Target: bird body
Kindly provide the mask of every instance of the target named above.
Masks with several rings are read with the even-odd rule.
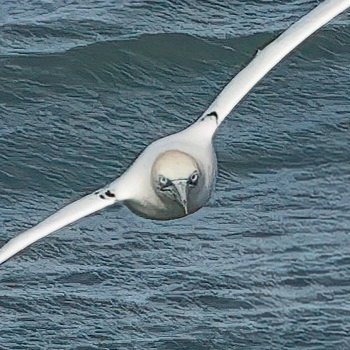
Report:
[[[214,187],[217,166],[216,157],[212,142],[218,127],[240,101],[271,69],[302,42],[312,34],[336,16],[350,7],[350,0],[326,0],[294,24],[257,54],[249,64],[231,80],[197,121],[182,131],[165,137],[153,142],[143,151],[129,168],[118,178],[108,185],[64,207],[32,228],[20,234],[5,244],[0,250],[0,263],[2,263],[29,245],[55,231],[99,210],[118,202],[123,203],[132,211],[138,215],[150,219],[165,220],[176,219],[195,212],[206,204]]]
[[[216,121],[209,117],[204,120],[184,130],[157,140],[152,143],[143,151],[129,168],[118,179],[111,183],[108,187],[112,193],[115,193],[117,199],[122,202],[132,211],[140,216],[152,219],[167,220],[179,218],[186,215],[185,211],[177,201],[171,200],[167,200],[159,196],[152,181],[152,168],[159,156],[166,153],[168,154],[168,164],[164,165],[167,171],[172,170],[179,175],[172,176],[184,177],[180,170],[184,168],[186,157],[175,157],[174,152],[180,152],[196,160],[200,174],[200,183],[196,187],[194,195],[188,197],[188,214],[193,213],[205,205],[209,198],[214,186],[216,175],[217,166],[216,157],[213,145],[213,136],[216,129]]]

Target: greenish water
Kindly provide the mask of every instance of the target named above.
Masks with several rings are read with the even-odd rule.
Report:
[[[259,84],[224,123],[216,138],[219,168],[216,191],[210,203],[198,213],[180,220],[164,223],[140,219],[123,207],[110,208],[44,239],[10,261],[0,269],[0,349],[172,349],[350,349],[350,151],[350,103],[349,99],[350,51],[349,15],[345,14],[323,29],[280,65]],[[65,204],[107,183],[123,172],[141,150],[153,140],[181,129],[196,119],[230,78],[245,65],[258,49],[273,39],[280,31],[316,5],[317,1],[227,1],[223,2],[123,1],[25,1],[15,2],[4,0],[0,17],[0,244]]]

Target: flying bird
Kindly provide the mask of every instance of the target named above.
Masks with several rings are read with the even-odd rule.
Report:
[[[350,7],[350,0],[326,0],[291,26],[262,50],[258,52],[248,65],[231,80],[202,115],[191,125],[182,131],[160,139],[150,144],[121,176],[106,186],[64,207],[35,226],[20,234],[6,243],[0,250],[0,264],[36,241],[86,216],[117,203],[123,203],[134,213],[145,218],[157,220],[170,220],[180,218],[195,212],[206,204],[214,187],[217,169],[216,157],[212,142],[218,128],[225,118],[250,90],[276,65],[288,54],[307,38],[332,19]]]

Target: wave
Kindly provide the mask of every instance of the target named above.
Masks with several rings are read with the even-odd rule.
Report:
[[[214,16],[210,17],[210,4],[207,4],[206,22],[202,19],[190,17],[190,13],[186,13],[183,22],[173,20],[169,14],[163,16],[159,13],[160,18],[149,18],[143,17],[144,23],[137,23],[133,17],[127,21],[118,12],[115,19],[108,22],[106,18],[98,17],[72,19],[66,17],[43,20],[32,23],[28,20],[23,23],[16,21],[0,23],[1,34],[0,39],[0,56],[12,56],[38,54],[55,54],[64,53],[74,48],[87,47],[97,44],[121,42],[148,41],[153,45],[155,37],[161,39],[165,38],[174,39],[173,45],[185,43],[193,37],[202,38],[212,42],[217,42],[221,45],[230,44],[230,42],[245,41],[251,38],[263,36],[272,38],[298,18],[290,18],[285,13],[281,23],[281,13],[286,10],[283,6],[272,14],[268,7],[261,13],[252,5],[255,12],[254,16],[243,11],[239,16],[230,9],[221,14],[221,19]],[[341,23],[342,17],[337,22],[327,26],[323,31],[330,32],[334,31],[341,35],[344,30],[349,31],[346,27],[346,18]],[[271,17],[275,19],[275,23],[264,23]],[[224,12],[223,8],[214,6],[214,10]],[[246,15],[249,15],[249,21],[244,21]],[[229,18],[234,16],[234,22]]]

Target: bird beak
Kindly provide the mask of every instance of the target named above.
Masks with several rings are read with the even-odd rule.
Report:
[[[176,200],[183,206],[185,213],[185,215],[188,215],[188,210],[187,203],[188,205],[187,198],[187,180],[174,180],[173,183],[176,189],[177,193]]]

